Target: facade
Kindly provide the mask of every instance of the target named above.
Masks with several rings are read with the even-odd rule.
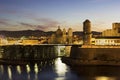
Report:
[[[98,37],[96,38],[95,39],[95,45],[120,45],[120,37]]]

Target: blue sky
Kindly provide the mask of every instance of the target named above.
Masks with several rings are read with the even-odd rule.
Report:
[[[0,30],[29,30],[37,30],[37,29],[41,30],[48,31],[52,30],[53,31],[57,29],[57,26],[61,26],[61,28],[65,28],[68,29],[69,27],[73,28],[74,31],[82,31],[83,24],[82,24],[85,19],[89,19],[91,21],[92,25],[92,30],[101,31],[102,31],[109,28],[109,29],[112,28],[112,23],[116,22],[120,22],[120,9],[119,11],[120,5],[120,0],[0,0]]]

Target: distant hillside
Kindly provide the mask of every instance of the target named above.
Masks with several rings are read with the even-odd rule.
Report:
[[[26,36],[26,37],[30,36],[34,36],[38,37],[43,36],[51,36],[54,32],[55,34],[55,31],[51,31],[45,32],[41,30],[24,30],[22,31],[0,31],[0,35],[3,35],[7,37],[19,37]],[[83,36],[83,32],[81,31],[77,31],[72,33],[75,35]],[[95,35],[99,35],[102,33],[100,32],[92,31],[92,34]]]
[[[25,30],[23,31],[0,31],[0,35],[3,35],[7,37],[18,37],[27,36],[25,37],[32,36],[36,36],[37,37],[42,36],[47,34],[43,31],[39,30]]]

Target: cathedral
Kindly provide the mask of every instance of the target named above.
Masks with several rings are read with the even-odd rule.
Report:
[[[49,42],[51,44],[72,44],[72,37],[73,35],[72,28],[69,28],[67,33],[65,27],[62,31],[60,28],[60,26],[58,26],[58,28],[56,32],[54,33],[56,34],[52,34],[52,35]]]

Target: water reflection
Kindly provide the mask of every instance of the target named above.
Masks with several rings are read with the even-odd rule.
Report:
[[[99,76],[94,79],[96,80],[118,80],[114,77],[109,77],[103,76]]]
[[[15,65],[0,65],[0,80],[120,80],[120,75],[119,73],[120,69],[119,67],[115,67],[103,66],[102,67],[98,66],[82,66],[76,67],[74,66],[70,67],[63,63],[62,63],[60,58],[58,58],[58,59],[50,61],[46,61],[38,62],[33,64],[21,65],[13,66]]]
[[[10,80],[12,80],[12,74],[10,66],[8,66],[8,75]]]
[[[18,64],[17,66],[17,71],[20,75],[21,73],[21,68]]]
[[[59,76],[64,76],[67,71],[67,66],[61,62],[60,58],[58,58],[55,64],[55,68],[56,72],[58,75]]]

